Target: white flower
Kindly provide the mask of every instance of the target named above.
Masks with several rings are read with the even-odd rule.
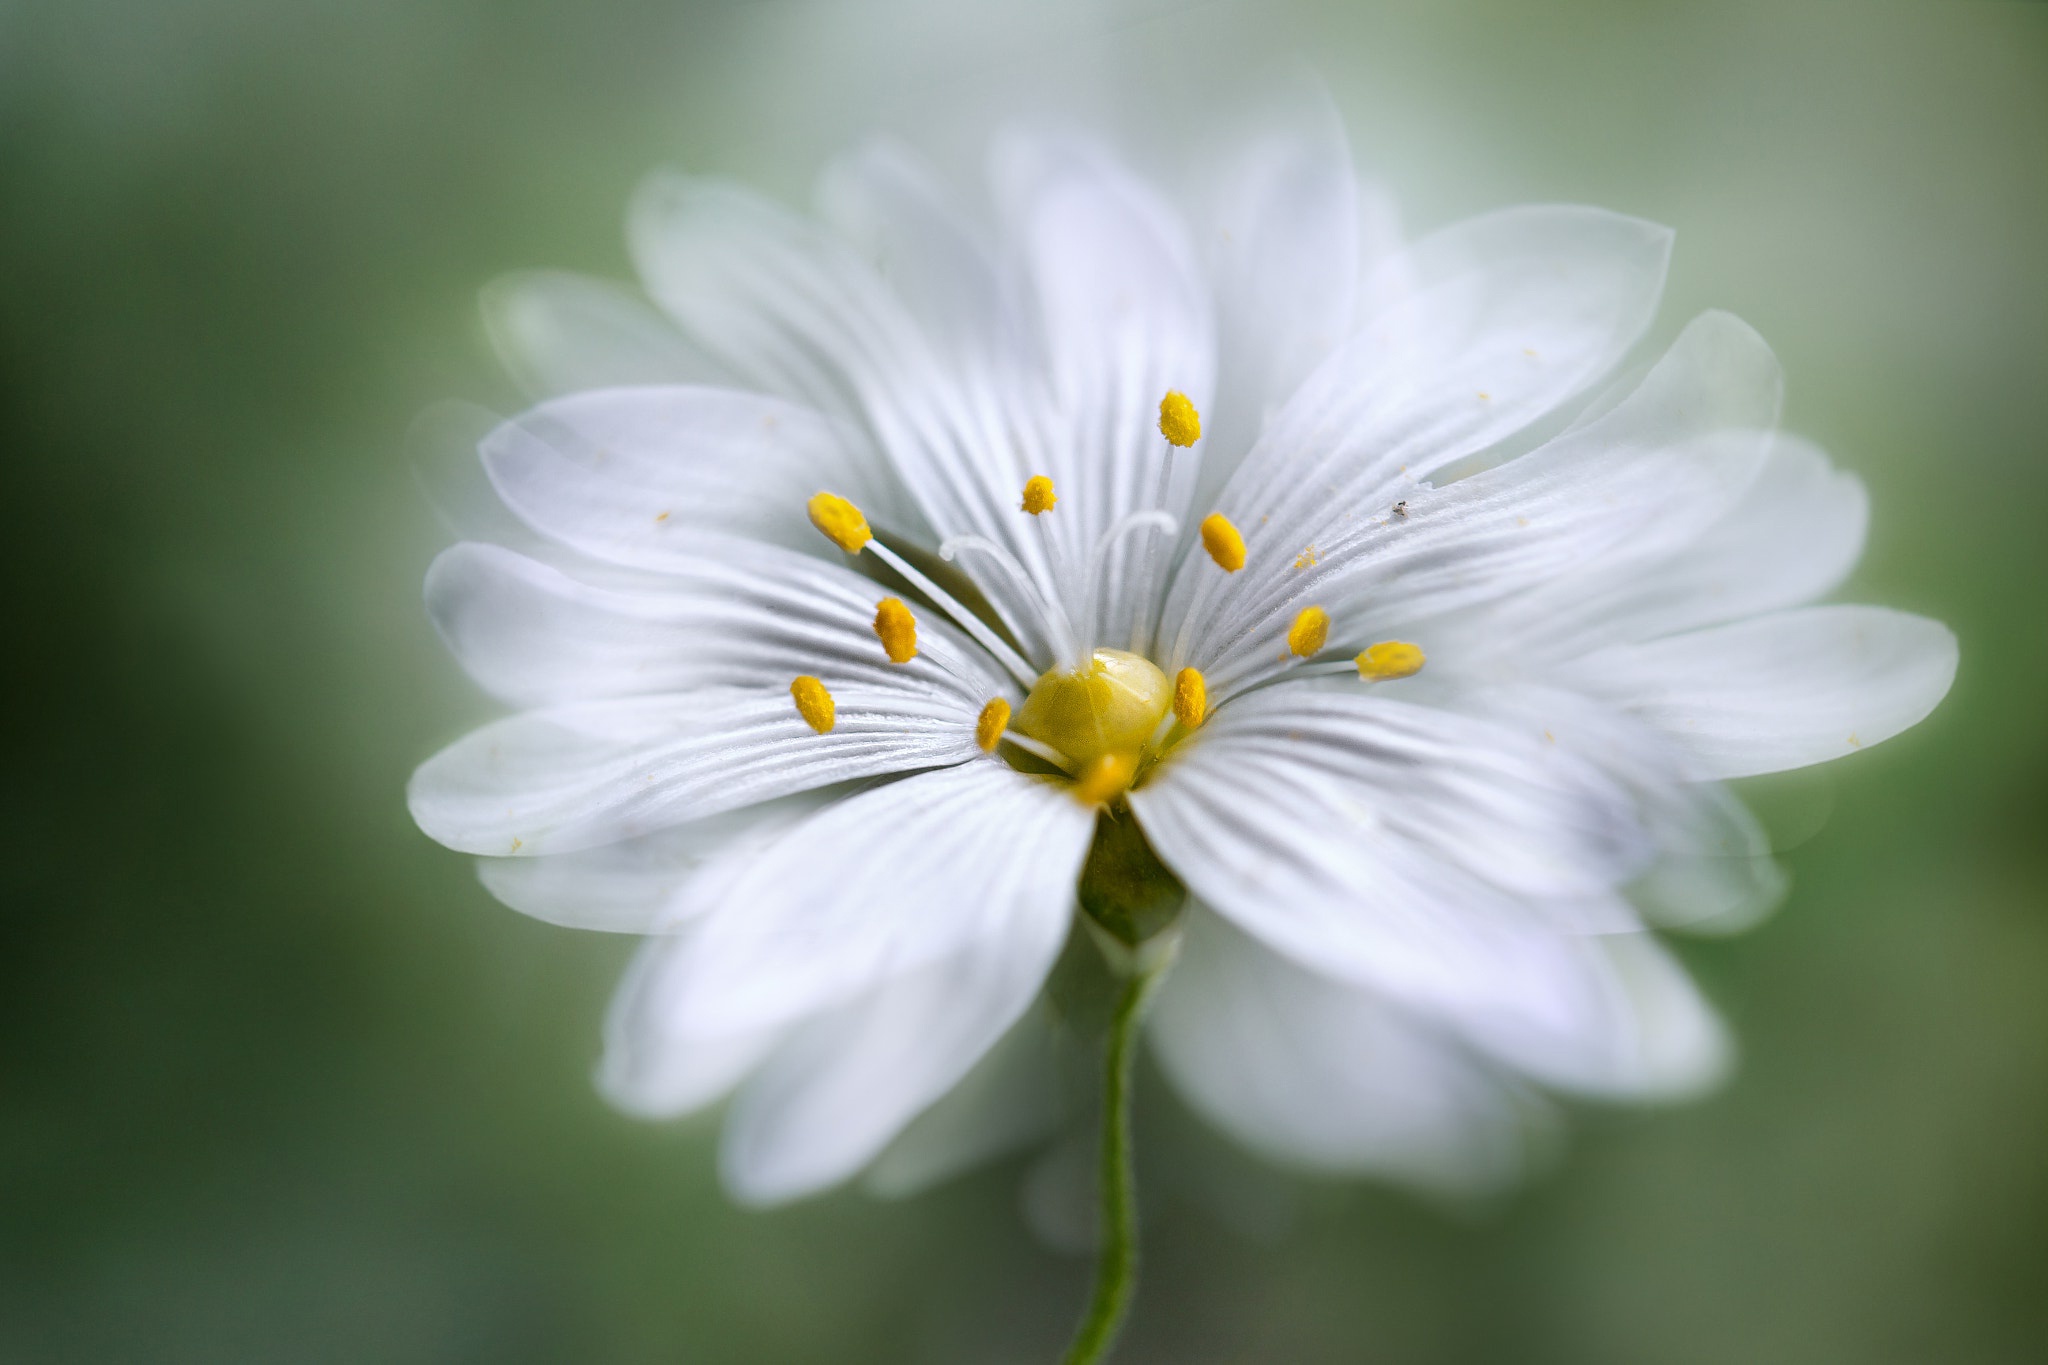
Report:
[[[554,396],[482,442],[490,482],[530,535],[523,549],[460,543],[428,575],[429,610],[464,667],[521,712],[462,739],[419,769],[409,799],[426,833],[483,859],[492,892],[542,919],[650,936],[614,1007],[600,1082],[628,1110],[676,1115],[739,1091],[725,1128],[724,1175],[738,1196],[768,1202],[824,1187],[861,1170],[1031,1011],[1077,916],[1076,888],[1103,806],[1137,827],[1191,895],[1183,954],[1152,1019],[1156,1055],[1195,1106],[1246,1143],[1287,1160],[1462,1188],[1512,1176],[1540,1088],[1615,1098],[1678,1095],[1712,1081],[1725,1056],[1719,1023],[1644,925],[1741,925],[1781,891],[1762,833],[1719,781],[1819,762],[1885,739],[1925,716],[1949,686],[1956,646],[1941,625],[1875,607],[1813,605],[1849,572],[1864,534],[1862,489],[1803,442],[1776,436],[1780,375],[1764,343],[1732,316],[1699,317],[1643,377],[1588,400],[1637,346],[1657,307],[1671,234],[1649,223],[1583,207],[1519,207],[1395,246],[1336,133],[1261,141],[1215,172],[1220,211],[1197,238],[1164,199],[1087,142],[1019,135],[994,151],[995,230],[986,237],[903,152],[869,146],[827,171],[815,224],[722,183],[661,175],[635,202],[630,241],[648,292],[680,332],[609,287],[541,275],[493,296],[496,333],[527,382]],[[944,558],[986,605],[962,608],[928,577]]]

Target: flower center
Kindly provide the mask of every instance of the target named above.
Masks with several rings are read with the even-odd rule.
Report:
[[[1040,676],[1031,688],[1013,723],[1018,732],[1054,747],[1079,769],[1108,754],[1138,754],[1152,737],[1172,705],[1175,690],[1164,673],[1148,659],[1125,651],[1100,647],[1081,670],[1052,670]]]

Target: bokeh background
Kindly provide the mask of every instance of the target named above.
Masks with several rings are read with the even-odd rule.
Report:
[[[419,608],[420,574],[444,538],[407,471],[407,425],[438,398],[513,406],[476,318],[477,288],[505,269],[553,265],[624,277],[621,208],[637,177],[660,162],[738,174],[797,199],[823,155],[871,127],[960,144],[1006,104],[1074,105],[1159,135],[1291,52],[1311,61],[1415,228],[1514,200],[1587,200],[1672,223],[1680,233],[1663,334],[1703,306],[1733,308],[1774,342],[1790,375],[1789,419],[1868,480],[1876,508],[1869,554],[1848,594],[1942,617],[1963,640],[1956,689],[1930,722],[1818,776],[1752,784],[1796,879],[1791,903],[1755,934],[1683,950],[1743,1038],[1745,1064],[1724,1093],[1683,1110],[1585,1114],[1552,1175],[1497,1205],[1448,1211],[1384,1189],[1265,1173],[1185,1116],[1153,1072],[1141,1078],[1148,1275],[1123,1359],[1134,1362],[2016,1362],[2048,1359],[2048,9],[2020,3],[1425,5],[626,3],[0,2],[0,453],[6,473],[0,949],[0,1360],[31,1362],[1041,1361],[1053,1358],[1080,1304],[1087,1266],[1039,1248],[1018,1216],[1018,1161],[898,1205],[847,1192],[765,1215],[732,1209],[714,1185],[711,1123],[643,1127],[608,1111],[587,1086],[605,999],[631,944],[521,920],[409,825],[400,794],[412,765],[490,711],[442,654]]]

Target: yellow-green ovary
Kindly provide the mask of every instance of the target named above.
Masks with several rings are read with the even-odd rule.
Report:
[[[1013,721],[1014,730],[1053,746],[1080,765],[1106,753],[1137,752],[1147,742],[1172,703],[1173,687],[1166,675],[1145,657],[1123,651],[1098,648],[1085,668],[1075,672],[1048,672],[1038,679]]]

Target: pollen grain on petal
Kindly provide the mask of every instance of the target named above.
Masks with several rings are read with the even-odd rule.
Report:
[[[1199,413],[1189,398],[1179,390],[1171,390],[1160,402],[1158,427],[1162,435],[1174,446],[1185,448],[1193,445],[1201,437],[1201,425]]]
[[[881,599],[877,606],[872,628],[881,642],[890,661],[897,664],[907,663],[918,654],[915,617],[901,599],[892,596]]]
[[[975,733],[977,746],[984,752],[993,752],[1008,728],[1012,708],[1008,701],[1000,696],[989,700],[982,709],[976,723]]]
[[[1320,606],[1305,607],[1296,617],[1287,632],[1287,647],[1293,655],[1304,658],[1311,657],[1322,649],[1327,641],[1330,623],[1327,612]]]
[[[854,503],[836,494],[820,490],[807,501],[807,512],[812,525],[847,554],[858,553],[872,538],[872,532],[864,515]]]
[[[790,691],[798,711],[806,723],[818,734],[830,733],[836,722],[836,708],[833,698],[820,679],[810,675],[800,675],[791,682]]]
[[[1214,512],[1204,519],[1199,528],[1203,546],[1214,562],[1226,572],[1235,573],[1243,567],[1246,559],[1245,542],[1237,527],[1221,512]]]
[[[1186,730],[1198,729],[1206,717],[1207,704],[1205,679],[1200,671],[1191,666],[1180,670],[1175,679],[1172,708],[1176,718]]]
[[[1370,646],[1355,657],[1361,679],[1369,681],[1388,681],[1412,676],[1421,670],[1427,660],[1424,652],[1418,645],[1401,641],[1384,641]]]
[[[1137,754],[1129,751],[1116,751],[1101,754],[1085,766],[1076,778],[1072,793],[1082,805],[1097,806],[1115,799],[1127,789],[1137,766]]]
[[[1049,477],[1042,475],[1033,475],[1026,482],[1023,488],[1021,510],[1035,517],[1051,510],[1056,506],[1057,499],[1053,482]]]

